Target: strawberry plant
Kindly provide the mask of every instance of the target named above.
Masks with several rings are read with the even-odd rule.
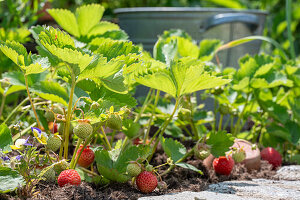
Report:
[[[218,51],[240,44],[253,38],[242,39],[225,44],[218,40],[202,40],[198,46],[186,32],[179,30],[164,31],[154,46],[153,57],[127,40],[127,36],[116,24],[100,21],[105,10],[101,5],[92,4],[79,7],[73,12],[63,9],[48,9],[49,14],[53,17],[63,30],[48,26],[32,26],[30,31],[37,44],[38,54],[29,53],[21,43],[8,40],[0,42],[0,51],[19,67],[21,71],[2,73],[0,93],[4,96],[0,108],[0,120],[4,122],[0,127],[0,184],[6,178],[12,179],[14,183],[0,187],[0,192],[8,192],[16,190],[18,185],[23,186],[22,192],[26,198],[35,194],[35,186],[40,180],[52,181],[56,180],[60,187],[68,184],[79,185],[83,181],[104,185],[114,182],[125,183],[130,181],[143,193],[150,193],[158,187],[162,191],[168,186],[163,180],[164,176],[176,167],[192,170],[200,174],[204,173],[186,160],[195,159],[204,160],[212,154],[215,158],[213,165],[215,172],[222,175],[230,175],[235,163],[241,163],[246,157],[245,149],[232,147],[235,137],[248,139],[259,143],[259,146],[290,147],[295,153],[299,153],[299,101],[299,71],[294,61],[287,60],[285,54],[281,52],[281,57],[274,57],[263,54],[254,56],[246,55],[239,61],[240,69],[222,68],[217,55]],[[5,108],[5,99],[13,94],[25,90],[28,96],[11,110]],[[276,151],[262,150],[262,157],[277,166],[281,164]],[[155,166],[152,159],[160,143],[167,159]],[[148,94],[141,98],[133,98],[137,85],[141,85],[148,89]],[[247,122],[254,124],[248,130],[244,129]],[[200,102],[205,99],[209,101],[206,106]],[[31,130],[32,137],[24,137]],[[73,153],[69,149],[72,144],[75,148]],[[217,65],[212,61],[216,57]],[[191,144],[188,148],[185,143]]]

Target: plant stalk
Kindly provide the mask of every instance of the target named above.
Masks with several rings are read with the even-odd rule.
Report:
[[[77,142],[77,144],[73,154],[72,159],[70,165],[70,169],[75,169],[75,165],[74,162],[75,164],[76,155],[81,143],[83,142],[81,141],[83,141],[80,137]]]
[[[147,139],[148,139],[151,127],[151,123],[152,123],[155,110],[160,96],[160,90],[157,90],[157,91],[153,107],[149,121],[147,131],[145,135],[144,134],[144,139],[143,143],[145,146]]]
[[[28,96],[30,102],[32,106],[32,109],[34,113],[37,123],[38,127],[39,128],[41,129],[42,127],[40,122],[38,118],[38,116],[36,112],[35,107],[32,100],[29,90],[28,81],[27,75],[24,75],[25,81],[26,89]]]
[[[245,104],[243,109],[238,118],[236,125],[236,127],[234,132],[234,136],[235,136],[239,133],[240,129],[240,124],[242,119],[247,106],[249,101],[249,97],[250,95],[248,92]]]
[[[101,131],[104,137],[106,144],[107,142],[108,150],[112,150],[112,148],[108,139],[104,130],[102,126],[101,127]]]
[[[82,167],[79,167],[81,170],[91,175],[96,176],[100,176],[98,174],[87,169]]]
[[[225,115],[221,114],[220,117],[219,122],[218,131],[221,131],[222,130],[223,116]]]
[[[22,131],[21,130],[20,134],[17,134],[12,137],[13,141],[14,142],[22,136],[26,134],[31,128],[32,127],[36,126],[37,123],[35,122],[28,127]]]
[[[6,99],[6,95],[3,94],[2,99],[0,110],[0,118],[1,118],[4,107]]]
[[[152,88],[151,88],[148,93],[146,98],[143,104],[140,112],[139,112],[137,117],[135,118],[134,122],[138,122],[141,116],[145,110],[148,104],[149,99],[152,93]]]
[[[71,72],[72,81],[71,85],[70,98],[69,100],[67,114],[66,121],[64,129],[64,158],[67,159],[68,155],[69,135],[70,123],[72,117],[71,112],[72,114],[72,107],[73,97],[75,89],[76,83],[75,79],[75,75],[72,73]]]
[[[28,97],[24,99],[19,105],[14,108],[14,109],[9,115],[3,123],[5,123],[6,124],[14,114],[18,111],[20,107],[24,105],[29,99],[29,97]]]
[[[159,142],[159,138],[162,136],[168,125],[171,121],[172,120],[175,113],[179,105],[180,99],[180,98],[179,96],[176,100],[174,108],[172,113],[169,118],[166,122],[167,123],[164,123],[163,127],[160,132],[158,137],[157,138],[157,139],[152,149],[152,152],[148,158],[148,160],[149,162],[152,158],[156,150],[157,146]]]

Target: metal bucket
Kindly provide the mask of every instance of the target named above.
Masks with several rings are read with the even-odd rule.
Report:
[[[263,31],[267,12],[255,10],[239,10],[212,8],[198,8],[176,7],[139,7],[137,8],[125,8],[115,9],[114,11],[118,18],[120,27],[127,32],[131,40],[136,44],[141,43],[145,50],[152,52],[155,43],[159,35],[163,33],[163,31],[176,28],[182,29],[189,33],[193,39],[199,42],[203,39],[219,39],[226,42],[252,35],[261,35]],[[238,66],[237,62],[240,57],[247,53],[252,54],[257,54],[259,51],[261,43],[260,41],[253,41],[242,45],[219,53],[218,55],[223,65],[236,67]]]

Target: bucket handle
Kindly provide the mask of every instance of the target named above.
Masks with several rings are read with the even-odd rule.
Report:
[[[256,15],[244,13],[224,13],[222,14],[218,14],[211,17],[207,19],[205,23],[200,28],[201,32],[207,31],[209,29],[218,25],[224,24],[226,23],[241,22],[247,24],[249,28],[252,32],[256,30],[259,25],[259,19]]]

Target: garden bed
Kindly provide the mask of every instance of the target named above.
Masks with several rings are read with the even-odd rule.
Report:
[[[191,191],[198,192],[206,190],[209,184],[232,180],[250,180],[255,178],[274,179],[276,171],[272,170],[272,166],[266,161],[262,161],[261,170],[253,170],[250,172],[241,164],[236,164],[230,176],[216,175],[213,169],[208,169],[204,166],[202,161],[196,160],[193,156],[188,159],[187,163],[188,163],[203,171],[204,175],[198,173],[190,170],[178,167],[162,178],[167,183],[168,187],[166,190],[161,191],[157,189],[151,193],[147,194],[143,194],[133,185],[131,185],[129,181],[128,184],[113,183],[105,186],[101,186],[89,183],[82,182],[80,186],[73,186],[69,185],[64,187],[60,187],[56,184],[43,181],[38,184],[36,189],[37,191],[37,195],[29,199],[33,200],[40,199],[50,200],[55,199],[72,199],[77,200],[108,199],[112,200],[125,199],[137,199],[146,196],[156,196],[170,193],[174,193],[186,191]],[[159,165],[166,162],[167,156],[164,154],[159,154],[157,153],[153,159],[153,165]],[[9,200],[15,199],[17,200],[21,198],[10,195],[2,195],[0,199]]]

